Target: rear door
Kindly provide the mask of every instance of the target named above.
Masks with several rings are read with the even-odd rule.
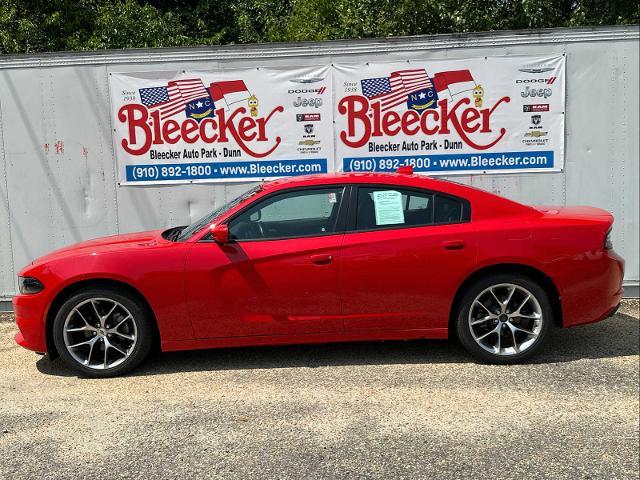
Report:
[[[356,186],[352,202],[353,211],[341,253],[341,278],[343,311],[346,331],[371,330],[394,330],[447,328],[449,309],[453,294],[476,262],[476,246],[470,216],[470,204],[466,200],[424,190],[388,185]]]

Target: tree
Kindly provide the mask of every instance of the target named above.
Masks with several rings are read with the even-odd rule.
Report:
[[[144,47],[164,47],[283,41],[338,39],[515,29],[639,23],[640,19],[640,3],[634,0],[359,0],[229,0],[225,2],[205,0],[0,0],[0,53],[29,53],[49,51]]]

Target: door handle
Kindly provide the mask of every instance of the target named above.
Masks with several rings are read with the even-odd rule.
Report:
[[[447,240],[442,242],[442,245],[444,249],[451,250],[460,250],[464,248],[466,244],[467,243],[463,240]]]
[[[331,263],[333,259],[333,256],[328,254],[319,254],[315,255],[311,255],[310,258],[311,262],[317,265],[325,265]]]

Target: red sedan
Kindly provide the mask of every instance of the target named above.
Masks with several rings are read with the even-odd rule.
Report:
[[[89,376],[117,376],[141,363],[156,341],[163,351],[239,346],[429,338],[444,339],[453,333],[473,356],[485,362],[510,363],[523,361],[539,350],[550,328],[573,326],[601,320],[614,313],[621,299],[624,262],[612,249],[610,235],[613,219],[608,212],[592,207],[529,207],[468,186],[410,174],[334,174],[281,180],[257,186],[188,227],[105,237],[61,249],[36,260],[20,272],[20,293],[13,300],[18,327],[17,342],[28,349],[60,356],[63,361]]]

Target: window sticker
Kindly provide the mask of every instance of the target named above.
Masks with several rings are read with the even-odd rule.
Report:
[[[391,190],[384,191],[377,191],[373,192],[373,196],[375,211],[376,225],[404,224],[404,216],[402,202],[402,196],[400,192]]]
[[[337,203],[337,197],[335,192],[329,192],[328,195],[328,202],[332,204]]]

